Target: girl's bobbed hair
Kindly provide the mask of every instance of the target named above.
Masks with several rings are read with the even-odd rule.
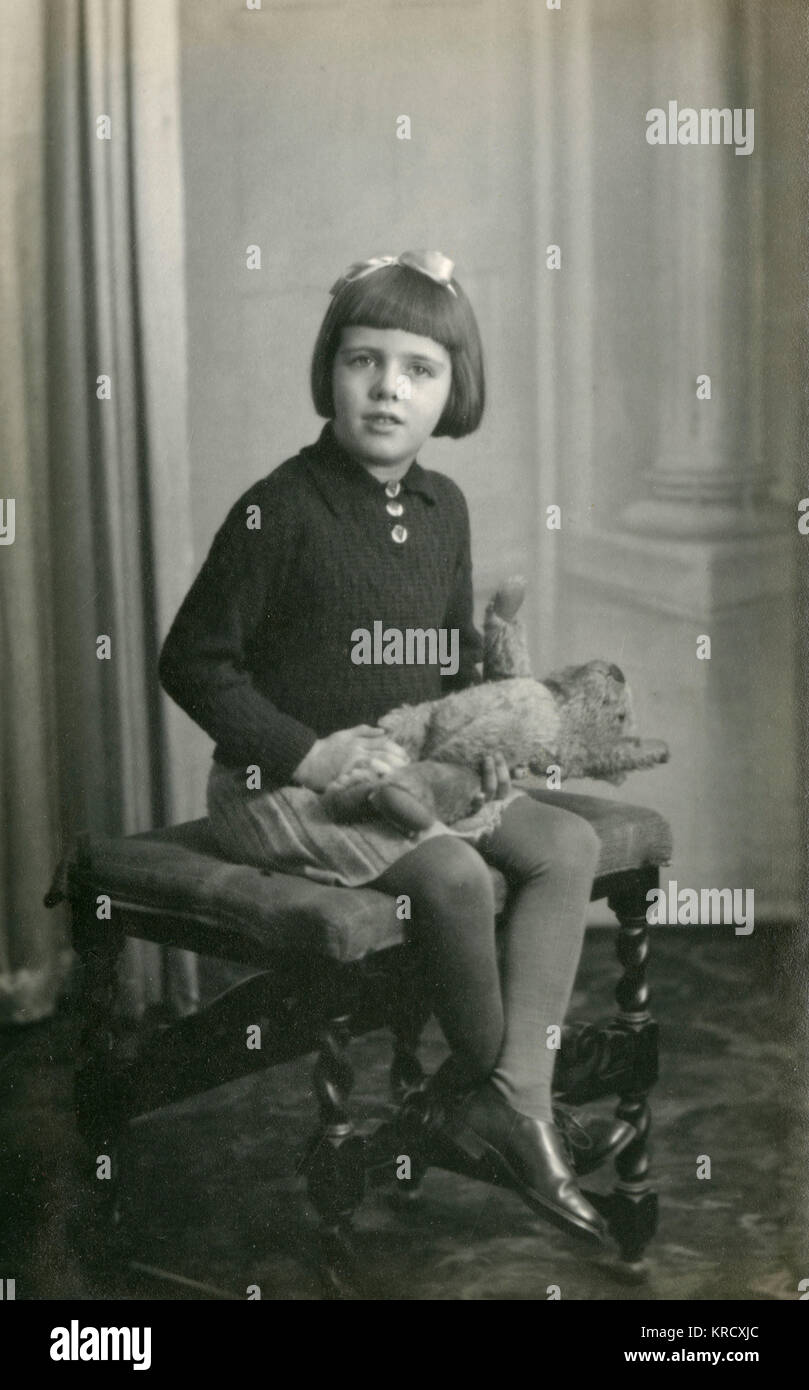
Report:
[[[446,405],[433,434],[461,438],[477,429],[484,411],[485,389],[482,347],[474,311],[460,285],[452,279],[454,294],[443,284],[407,265],[389,265],[342,285],[332,300],[323,321],[314,347],[311,370],[311,388],[315,409],[320,416],[333,419],[332,370],[343,327],[354,326],[398,330],[429,338],[443,346],[450,356],[452,369],[451,388]]]

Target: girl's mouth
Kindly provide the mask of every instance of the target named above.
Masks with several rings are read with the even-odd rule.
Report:
[[[400,418],[390,413],[384,412],[369,413],[363,417],[366,424],[372,429],[387,432],[399,426],[403,423]]]

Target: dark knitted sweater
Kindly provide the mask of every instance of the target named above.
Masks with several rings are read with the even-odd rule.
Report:
[[[402,515],[389,515],[386,488],[346,453],[326,424],[318,440],[248,489],[231,509],[173,623],[160,655],[159,674],[164,690],[216,741],[216,760],[237,766],[259,765],[264,786],[284,786],[315,740],[336,730],[375,721],[392,706],[436,698],[477,681],[482,638],[474,626],[468,513],[461,490],[447,477],[413,462],[401,482]],[[441,676],[439,665],[358,665],[351,661],[352,633],[381,621],[387,628],[459,628],[460,664],[455,676]],[[260,529],[248,528],[248,507],[260,507]],[[407,540],[397,544],[391,533],[397,523],[407,527]]]

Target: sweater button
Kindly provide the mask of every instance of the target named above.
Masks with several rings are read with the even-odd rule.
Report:
[[[389,498],[396,498],[401,490],[401,481],[390,481],[385,484],[385,491]]]
[[[403,543],[406,541],[408,534],[407,529],[402,525],[395,525],[391,532],[392,539],[397,543]]]
[[[386,511],[392,516],[397,517],[402,515],[404,510],[402,503],[397,501],[389,501],[386,505]]]

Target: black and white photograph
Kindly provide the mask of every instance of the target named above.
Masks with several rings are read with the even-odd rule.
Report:
[[[613,1361],[767,1363],[759,1305],[809,1300],[809,816],[807,121],[809,14],[804,0],[0,0],[0,1325],[26,1303],[49,1304],[41,1364],[109,1362],[166,1373],[169,1354],[150,1341],[160,1302],[521,1301],[622,1306]]]

